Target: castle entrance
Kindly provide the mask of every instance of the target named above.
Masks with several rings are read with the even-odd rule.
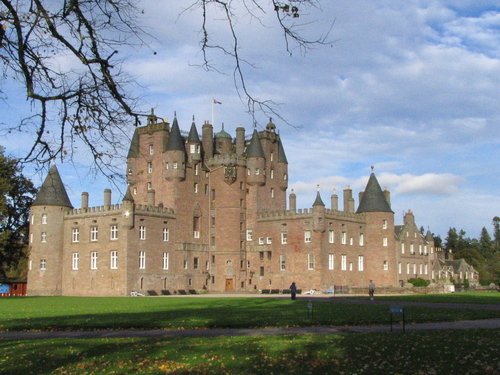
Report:
[[[225,281],[225,291],[232,291],[234,290],[234,286],[233,279],[231,278],[227,278]]]

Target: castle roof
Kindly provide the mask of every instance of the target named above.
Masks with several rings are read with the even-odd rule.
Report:
[[[192,122],[188,137],[188,143],[200,143],[200,139],[199,136],[194,120],[194,115],[193,117],[193,122]]]
[[[357,213],[368,212],[393,212],[390,207],[386,199],[378,181],[373,172],[372,172],[369,179],[362,197],[357,210]]]
[[[434,241],[434,237],[433,237],[431,232],[429,231],[431,230],[427,230],[427,232],[425,238],[428,241],[432,242]]]
[[[139,136],[138,131],[139,130],[135,129],[131,142],[128,153],[127,158],[135,158],[139,156]]]
[[[171,129],[170,134],[166,148],[166,151],[185,151],[184,142],[182,137],[180,131],[177,119],[175,116],[173,122]]]
[[[320,193],[318,190],[316,197],[316,198],[313,204],[313,207],[318,206],[322,206],[324,207],[325,205],[322,200],[320,194]]]
[[[227,138],[231,139],[232,138],[231,135],[224,130],[224,124],[222,124],[222,128],[221,131],[215,134],[215,138]]]
[[[282,162],[283,163],[288,164],[288,163],[284,149],[280,138],[278,138],[278,162]]]
[[[250,143],[248,147],[247,146],[246,154],[247,158],[250,157],[260,157],[264,158],[265,157],[259,137],[258,133],[256,129],[254,129]]]
[[[47,176],[40,189],[32,205],[33,206],[60,206],[64,207],[73,208],[68,196],[57,168],[54,164],[50,169]]]
[[[134,202],[134,200],[130,190],[130,187],[127,187],[127,190],[124,196],[122,201],[127,201]]]

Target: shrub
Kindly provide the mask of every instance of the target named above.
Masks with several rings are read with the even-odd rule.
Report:
[[[430,283],[430,281],[422,279],[423,278],[412,278],[407,281],[413,285],[413,286],[418,287],[427,287]]]

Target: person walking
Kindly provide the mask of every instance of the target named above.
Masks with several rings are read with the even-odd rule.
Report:
[[[291,295],[291,299],[294,300],[296,299],[296,295],[297,291],[296,283],[295,282],[291,282],[293,283],[291,284],[289,290],[290,288]]]
[[[370,280],[368,291],[369,291],[369,296],[372,301],[374,298],[375,286],[375,282],[374,284],[373,280]]]

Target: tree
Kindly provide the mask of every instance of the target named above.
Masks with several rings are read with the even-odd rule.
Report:
[[[496,216],[495,216],[492,221],[492,222],[494,229],[494,248],[496,252],[500,251],[500,217]]]
[[[483,227],[481,231],[481,233],[479,241],[479,249],[483,256],[488,257],[492,255],[493,249],[493,243],[489,234],[486,228],[487,227]]]
[[[109,176],[122,174],[112,166],[114,158],[123,154],[129,132],[127,128],[131,123],[138,125],[146,114],[141,108],[138,98],[131,95],[134,80],[123,73],[120,51],[133,47],[147,46],[152,37],[141,28],[140,17],[142,13],[139,2],[131,0],[0,0],[0,59],[5,79],[23,86],[27,100],[31,102],[33,113],[18,124],[1,126],[3,133],[16,132],[33,134],[33,145],[23,161],[46,164],[57,158],[72,159],[76,145],[81,145],[91,153],[97,168]],[[212,61],[213,54],[220,53],[232,62],[234,84],[238,93],[247,100],[248,111],[253,114],[257,110],[278,115],[274,102],[254,97],[246,84],[243,66],[252,66],[242,55],[236,23],[242,7],[250,17],[258,21],[261,14],[274,11],[276,22],[282,30],[286,48],[290,54],[295,46],[304,51],[317,44],[327,44],[328,33],[312,40],[305,38],[297,28],[302,9],[317,6],[317,0],[300,0],[278,1],[252,0],[241,2],[229,0],[193,0],[186,10],[200,10],[200,41],[203,67],[208,70],[218,70]],[[229,39],[228,43],[212,39],[214,22],[218,25],[224,21]],[[61,58],[65,58],[66,66],[58,62]]]
[[[23,251],[27,243],[29,209],[33,201],[33,197],[36,191],[31,181],[22,175],[19,165],[17,160],[5,156],[3,148],[0,145],[0,278],[4,278],[8,270],[16,266],[24,254]]]

